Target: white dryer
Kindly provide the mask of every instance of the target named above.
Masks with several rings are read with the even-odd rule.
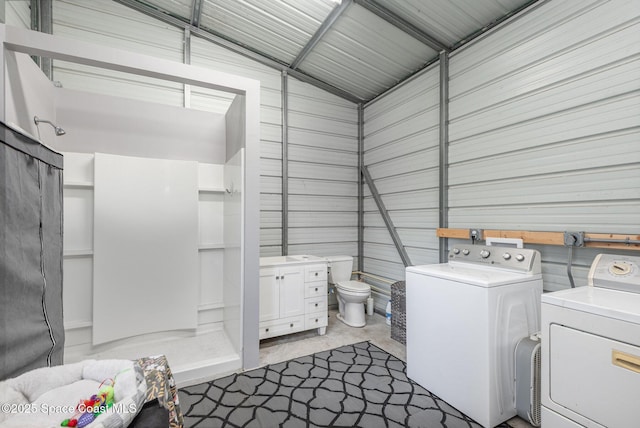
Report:
[[[541,414],[543,428],[575,428],[579,427],[602,428],[626,428],[640,425],[640,257],[608,255],[603,254],[596,256],[589,273],[589,285],[542,295],[542,371]]]
[[[451,248],[448,263],[406,267],[406,290],[407,374],[412,379],[485,427],[493,427],[516,415],[515,394],[514,352],[518,340],[540,331],[540,299],[542,288],[540,253],[534,250],[473,245]]]

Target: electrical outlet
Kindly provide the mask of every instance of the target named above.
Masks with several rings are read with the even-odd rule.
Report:
[[[469,239],[473,240],[474,241],[478,241],[482,239],[483,230],[481,229],[469,229]]]
[[[570,232],[564,231],[564,245],[567,246],[584,247],[584,232]]]

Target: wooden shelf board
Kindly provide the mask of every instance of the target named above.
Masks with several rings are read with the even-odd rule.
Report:
[[[506,238],[513,238],[522,239],[524,243],[533,244],[564,246],[564,232],[532,231],[510,230],[494,230],[488,229],[483,231],[481,239],[483,240],[487,237]],[[629,234],[584,233],[585,241],[584,247],[623,250],[640,250],[640,235]],[[469,229],[439,228],[436,231],[437,236],[441,238],[469,239]],[[629,240],[629,243],[619,242],[598,242],[598,240]]]

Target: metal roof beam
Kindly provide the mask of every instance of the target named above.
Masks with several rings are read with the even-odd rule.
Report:
[[[331,28],[337,20],[351,4],[353,0],[342,0],[342,4],[336,5],[309,41],[303,48],[293,61],[290,66],[293,69],[297,69],[299,65],[319,42],[323,37]]]
[[[418,40],[427,45],[438,52],[443,50],[448,51],[450,50],[446,44],[418,28],[384,7],[374,0],[353,0],[355,3],[373,13]]]
[[[286,71],[290,76],[302,81],[310,84],[356,104],[364,101],[363,99],[321,80],[311,76],[305,73],[291,68],[287,65],[272,58],[267,55],[251,49],[213,33],[212,31],[193,26],[189,23],[135,0],[113,0],[116,2],[166,23],[182,29],[189,27],[191,34],[202,38],[269,67],[282,71]]]
[[[202,14],[202,8],[203,0],[193,0],[191,19],[191,25],[195,27],[199,27],[200,25],[201,18]]]

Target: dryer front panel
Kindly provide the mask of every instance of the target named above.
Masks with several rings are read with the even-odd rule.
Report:
[[[549,372],[550,385],[549,392],[551,401],[567,409],[606,427],[628,427],[632,421],[640,421],[640,406],[638,406],[638,393],[640,389],[640,347],[559,324],[551,324],[549,330],[550,337]]]

